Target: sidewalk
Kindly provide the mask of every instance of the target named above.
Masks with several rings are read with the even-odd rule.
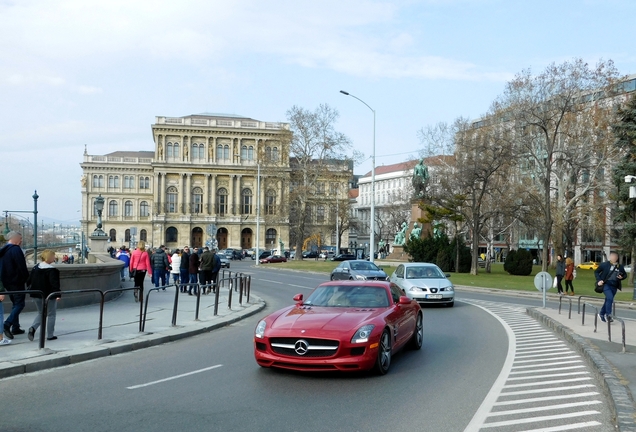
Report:
[[[47,341],[43,350],[39,349],[39,328],[32,343],[25,334],[15,336],[10,345],[0,346],[0,379],[7,377],[70,364],[148,347],[204,333],[230,324],[257,313],[265,307],[265,301],[251,294],[249,304],[243,296],[243,305],[239,305],[239,292],[232,292],[232,307],[228,310],[228,289],[223,289],[219,298],[218,315],[214,316],[214,294],[201,295],[199,314],[199,321],[195,321],[196,296],[180,293],[177,314],[177,326],[171,327],[175,290],[174,285],[167,287],[166,291],[153,291],[150,295],[144,333],[139,333],[139,304],[134,301],[132,291],[128,291],[115,300],[105,303],[103,319],[103,339],[98,341],[99,304],[81,307],[57,310],[55,334],[59,339],[52,341]],[[20,313],[21,328],[28,330],[36,313]],[[132,282],[126,281],[121,283],[124,288],[133,286]],[[146,280],[145,291],[152,288],[150,281]]]

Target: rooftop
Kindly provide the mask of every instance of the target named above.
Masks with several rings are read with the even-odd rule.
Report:
[[[136,158],[154,158],[155,151],[114,151],[116,152],[109,153],[103,156],[113,157],[132,158],[138,157]]]

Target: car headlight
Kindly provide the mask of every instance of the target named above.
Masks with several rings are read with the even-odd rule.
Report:
[[[362,275],[355,275],[355,279],[358,280],[366,280],[366,277]]]
[[[369,325],[365,325],[358,329],[354,335],[351,340],[351,343],[364,343],[368,341],[369,337],[375,326],[371,324],[367,324]]]
[[[423,289],[419,287],[411,287],[409,290],[409,291],[414,292],[419,292],[423,291]]]
[[[449,286],[445,288],[445,290],[450,292],[454,291],[454,287],[453,286]]]
[[[266,326],[266,322],[263,320],[261,320],[258,324],[255,330],[255,337],[258,338],[263,338]]]

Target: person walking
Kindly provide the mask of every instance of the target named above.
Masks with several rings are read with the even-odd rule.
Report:
[[[618,263],[618,252],[611,251],[609,257],[609,261],[602,262],[595,271],[596,285],[603,288],[603,293],[605,297],[605,301],[599,313],[599,317],[602,322],[612,322],[613,320],[611,315],[613,303],[617,290],[622,290],[622,286],[621,281],[626,278],[627,274],[623,266]]]
[[[180,291],[184,293],[187,291],[187,287],[182,284],[187,284],[189,281],[189,269],[190,251],[188,246],[185,246],[182,251],[181,255],[180,268],[180,281],[181,285]]]
[[[168,261],[168,265],[165,270],[165,273],[166,285],[170,284],[170,275],[172,267],[172,255],[166,246],[161,246],[164,251],[166,255]]]
[[[4,323],[4,310],[3,303],[5,299],[5,295],[1,293],[5,292],[5,290],[4,286],[1,282],[1,279],[0,282],[0,322]],[[5,345],[7,345],[11,343],[11,339],[6,338],[4,334],[5,333],[0,333],[0,346]]]
[[[0,260],[2,283],[7,291],[24,291],[26,282],[29,276],[24,254],[20,246],[22,243],[22,234],[15,231],[11,231],[6,234],[7,244],[0,249]],[[12,310],[3,325],[4,335],[9,339],[13,339],[14,335],[26,333],[20,327],[19,316],[25,306],[26,294],[10,294],[9,297],[13,304]]]
[[[125,274],[127,270],[129,270],[130,261],[130,257],[127,251],[126,250],[125,246],[122,246],[119,250],[116,255],[116,258],[124,263],[124,265],[120,270],[121,281],[125,281]]]
[[[212,285],[211,291],[215,293],[218,282],[218,274],[221,269],[222,265],[220,258],[217,253],[216,249],[212,249],[211,253],[212,253],[214,261],[213,260],[213,265],[211,277],[211,281],[210,282]],[[210,288],[208,288],[208,293],[210,293]]]
[[[133,252],[131,256],[130,269],[131,267],[134,280],[134,287],[137,288],[134,293],[136,303],[140,299],[139,293],[141,289],[143,293],[143,283],[147,272],[152,276],[152,269],[147,251],[146,252],[144,240],[137,243],[137,247]]]
[[[573,260],[568,257],[565,263],[565,293],[568,294],[568,290],[570,290],[569,295],[572,296],[574,295],[574,291],[573,282],[575,269]]]
[[[44,303],[49,295],[56,293],[61,291],[60,282],[60,273],[58,269],[51,265],[55,259],[55,251],[48,249],[42,252],[40,256],[41,262],[34,266],[27,281],[27,285],[33,290],[37,290],[42,291],[42,295],[35,293],[30,294],[31,298],[34,299],[36,306],[38,312],[31,326],[28,330],[28,339],[33,342],[35,333],[41,324]],[[52,296],[48,302],[47,307],[46,326],[47,340],[56,340],[57,336],[54,335],[56,318],[57,300],[62,296],[58,294]]]
[[[559,254],[558,256],[557,254],[556,271],[556,275],[557,291],[558,295],[563,295],[563,290],[562,281],[565,275],[565,263],[563,259],[563,256]]]
[[[200,262],[199,271],[199,281],[201,285],[210,285],[212,281],[212,274],[214,266],[214,256],[208,247],[204,247]],[[207,293],[205,288],[202,288],[202,295]],[[207,290],[211,289],[208,286]]]
[[[165,292],[166,280],[166,272],[169,266],[169,261],[165,252],[163,245],[157,248],[150,258],[150,260],[152,267],[153,277],[152,279],[155,287],[158,288],[161,279],[161,285]]]
[[[176,284],[179,284],[180,276],[181,254],[181,251],[177,248],[171,256],[171,268],[170,272],[173,278],[173,282]]]
[[[190,255],[189,264],[189,280],[190,284],[188,288],[188,294],[193,296],[192,292],[194,288],[194,294],[197,295],[197,279],[199,270],[200,258],[199,260],[198,248],[195,247],[192,254]]]

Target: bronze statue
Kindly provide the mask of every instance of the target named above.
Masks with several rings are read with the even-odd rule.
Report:
[[[424,159],[421,159],[420,161],[414,168],[412,180],[412,184],[414,191],[414,198],[424,198],[429,178],[429,174],[427,166],[424,163]]]

